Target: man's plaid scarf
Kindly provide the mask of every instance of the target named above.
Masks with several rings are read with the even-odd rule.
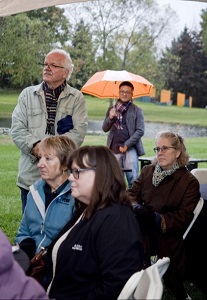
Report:
[[[55,89],[53,90],[49,88],[46,82],[43,82],[43,90],[45,95],[47,112],[48,116],[47,121],[47,127],[45,133],[46,134],[55,135],[55,130],[54,126],[56,113],[57,104],[59,96],[64,89],[66,85],[66,80],[65,82]]]
[[[132,100],[128,101],[130,102],[124,103],[123,103],[119,100],[118,100],[115,106],[117,115],[117,119],[116,120],[115,125],[117,129],[123,129],[122,127],[123,115],[122,115],[124,111],[126,111],[131,103],[132,103]]]

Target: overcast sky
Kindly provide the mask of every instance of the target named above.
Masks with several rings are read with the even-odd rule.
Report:
[[[170,5],[172,9],[176,12],[177,18],[175,22],[175,24],[171,25],[170,30],[166,35],[164,35],[158,45],[158,48],[162,49],[166,47],[166,46],[170,46],[173,39],[178,37],[184,29],[185,25],[188,29],[199,31],[200,29],[200,14],[202,9],[207,9],[207,3],[193,1],[177,0],[156,0],[160,7],[164,8],[164,6]]]
[[[194,1],[174,0],[155,0],[157,1],[159,5],[164,5],[169,4],[174,11],[175,11],[179,18],[178,23],[175,27],[179,30],[177,31],[182,31],[184,29],[185,25],[190,29],[198,29],[201,27],[199,26],[200,20],[200,14],[202,9],[206,9],[207,7],[207,3],[200,2]]]

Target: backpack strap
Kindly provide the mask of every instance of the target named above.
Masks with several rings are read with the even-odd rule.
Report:
[[[41,197],[40,197],[39,193],[34,187],[34,185],[31,185],[30,187],[30,191],[38,208],[41,215],[44,221],[45,217],[45,206],[43,202]]]

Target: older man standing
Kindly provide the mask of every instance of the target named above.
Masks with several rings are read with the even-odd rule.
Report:
[[[48,53],[43,64],[43,79],[42,83],[36,86],[31,86],[24,89],[21,93],[18,99],[18,103],[15,108],[12,115],[11,136],[14,142],[21,152],[18,171],[17,186],[21,189],[22,213],[25,207],[29,188],[40,176],[39,170],[37,166],[38,159],[39,143],[42,139],[49,135],[59,135],[64,134],[75,141],[79,147],[82,143],[87,132],[88,118],[85,99],[82,93],[76,89],[72,87],[67,83],[73,70],[73,65],[69,53],[60,49],[55,49]]]

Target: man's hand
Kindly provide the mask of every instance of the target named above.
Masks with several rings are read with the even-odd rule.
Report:
[[[127,150],[128,149],[126,145],[125,144],[122,148],[120,145],[119,150],[121,153],[125,153]]]
[[[109,113],[109,117],[111,120],[116,117],[117,117],[116,109],[114,108],[112,108]]]
[[[39,149],[39,145],[40,141],[37,143],[36,143],[32,150],[32,154],[36,157],[38,157]]]

